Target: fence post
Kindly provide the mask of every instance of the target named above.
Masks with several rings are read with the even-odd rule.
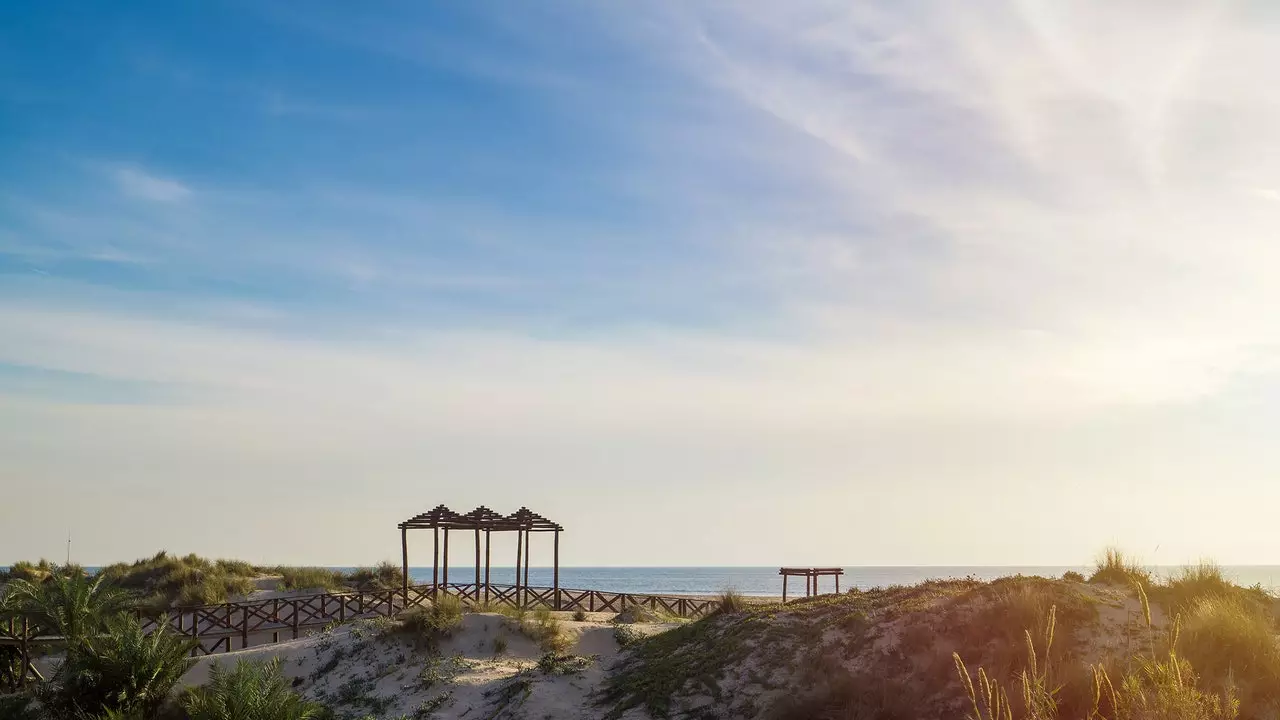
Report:
[[[299,636],[299,609],[297,600],[293,599],[290,604],[292,608],[291,622],[292,634],[292,638],[296,640]]]
[[[199,610],[193,610],[192,615],[192,624],[191,633],[196,645],[192,650],[192,657],[198,656],[200,648],[199,631]]]
[[[242,608],[241,616],[242,625],[241,629],[242,649],[247,649],[249,644],[248,636],[249,632],[249,617],[248,606],[244,605]],[[228,647],[230,650],[230,641],[228,641]]]
[[[28,669],[30,662],[30,655],[29,651],[28,638],[30,627],[28,618],[24,616],[22,622],[22,635],[20,641],[20,661],[21,663],[18,678],[18,687],[20,691],[25,686]]]

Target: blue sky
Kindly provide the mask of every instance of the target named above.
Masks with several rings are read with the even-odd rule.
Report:
[[[1280,546],[1246,531],[1278,468],[1268,438],[1276,416],[1275,230],[1280,230],[1280,116],[1263,69],[1276,66],[1275,14],[1263,3],[1176,2],[1066,8],[1051,2],[891,3],[654,2],[603,5],[568,1],[540,3],[311,3],[297,7],[256,3],[15,4],[0,16],[0,476],[36,508],[19,514],[6,503],[0,546],[16,558],[55,553],[68,523],[93,544],[92,562],[149,554],[159,547],[282,562],[362,563],[394,553],[393,522],[435,504],[533,507],[578,532],[573,564],[1081,563],[1109,541],[1173,564],[1209,553],[1228,563],[1274,561]],[[203,501],[211,518],[236,513],[245,529],[233,537],[168,516],[121,528],[121,518],[193,502],[213,482],[225,493]],[[671,536],[604,548],[590,539],[621,529],[640,537],[645,513],[669,517]],[[990,498],[1005,502],[1004,532],[992,530]],[[1220,514],[1182,535],[1170,532],[1209,509]],[[723,510],[708,538],[698,524],[710,506]],[[245,510],[236,500],[248,493],[271,501]],[[756,530],[780,522],[783,539]]]

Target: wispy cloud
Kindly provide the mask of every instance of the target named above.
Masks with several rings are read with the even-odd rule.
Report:
[[[131,197],[153,202],[172,203],[183,201],[191,197],[193,193],[190,187],[177,180],[154,174],[136,165],[122,165],[111,170],[111,176],[120,192]]]

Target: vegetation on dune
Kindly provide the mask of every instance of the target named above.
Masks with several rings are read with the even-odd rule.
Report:
[[[731,588],[722,592],[718,598],[717,612],[737,612],[745,609],[747,605],[747,601],[743,595],[735,589]]]
[[[345,577],[341,571],[319,567],[278,567],[271,569],[273,573],[281,576],[281,587],[286,590],[333,590],[345,588]]]
[[[1114,547],[1110,547],[1105,549],[1095,564],[1095,571],[1089,578],[1087,582],[1127,586],[1137,582],[1147,585],[1152,585],[1152,574],[1137,559]]]
[[[33,635],[62,635],[73,648],[104,628],[108,618],[131,607],[133,599],[130,594],[108,582],[101,576],[90,577],[80,572],[65,572],[56,569],[43,581],[14,580],[7,585],[0,606],[6,615],[24,617],[31,623]]]
[[[400,619],[399,631],[409,635],[419,644],[433,648],[441,639],[448,637],[460,627],[463,620],[464,609],[462,601],[454,595],[442,594],[434,601],[427,605],[413,608],[403,613]]]
[[[183,697],[181,703],[191,720],[309,720],[322,717],[326,710],[320,704],[305,701],[293,691],[280,669],[279,660],[263,663],[240,660],[229,671],[217,664],[212,668],[209,681],[205,686],[195,689]]]
[[[117,563],[103,568],[100,575],[119,587],[127,589],[143,597],[143,606],[158,610],[173,606],[203,605],[225,602],[233,596],[249,594],[256,589],[254,579],[261,574],[257,568],[245,562],[230,560],[212,560],[195,555],[177,556],[161,551],[151,557],[138,560],[132,563]]]
[[[103,632],[85,639],[81,645],[68,653],[52,682],[41,686],[39,696],[46,713],[57,718],[96,718],[107,712],[153,718],[169,698],[170,692],[193,662],[189,657],[194,642],[164,627],[147,633],[136,618],[128,614],[120,614],[106,620]]]
[[[356,569],[348,573],[328,568],[315,567],[259,566],[241,560],[211,559],[192,554],[181,556],[162,551],[130,563],[120,562],[105,567],[98,573],[112,585],[129,591],[138,597],[138,607],[158,611],[172,607],[217,604],[254,593],[259,578],[278,576],[280,588],[286,590],[338,590],[347,589],[367,591],[395,589],[403,585],[403,573],[400,567],[390,562]],[[43,559],[38,562],[18,561],[7,571],[0,571],[0,580],[42,583],[59,574],[86,574],[80,566],[60,566]]]
[[[629,632],[618,641],[629,649],[600,694],[610,718],[640,706],[654,716],[765,717],[775,720],[941,717],[980,720],[1250,720],[1280,716],[1280,658],[1271,598],[1258,588],[1239,588],[1210,563],[1189,567],[1159,585],[1139,563],[1117,551],[1107,552],[1087,585],[1082,577],[1068,575],[1061,580],[1017,576],[991,582],[949,581],[823,596],[783,605],[752,605],[699,620],[651,637]]]
[[[361,590],[387,590],[401,588],[404,580],[404,575],[401,567],[393,563],[384,561],[375,566],[358,568],[346,575],[344,581],[356,589]]]

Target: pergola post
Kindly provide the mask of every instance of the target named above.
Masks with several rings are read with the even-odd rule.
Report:
[[[408,605],[409,571],[407,543],[407,528],[401,527],[402,539],[402,591],[404,599],[406,609]]]
[[[520,590],[521,576],[520,571],[521,571],[523,532],[517,530],[517,548],[515,570],[515,578],[514,582],[515,588],[515,601],[516,607],[522,607]]]
[[[475,575],[475,598],[478,603],[480,599],[481,589],[481,571],[480,566],[481,544],[480,529],[477,527],[474,532],[475,538],[475,563],[474,567]]]
[[[559,538],[560,530],[554,531],[553,558],[553,608],[558,611],[561,609],[561,604],[559,578]]]
[[[433,601],[436,597],[439,581],[439,527],[433,527],[433,565],[432,588],[432,595]]]
[[[485,560],[484,583],[484,598],[485,602],[489,602],[490,591],[491,555],[491,530],[485,529]]]
[[[444,528],[442,575],[442,583],[446,596],[448,593],[448,588],[449,582],[448,578],[449,558],[449,526]]]
[[[524,560],[524,577],[523,586],[527,592],[529,585],[529,574],[531,537],[531,531],[525,529]]]

